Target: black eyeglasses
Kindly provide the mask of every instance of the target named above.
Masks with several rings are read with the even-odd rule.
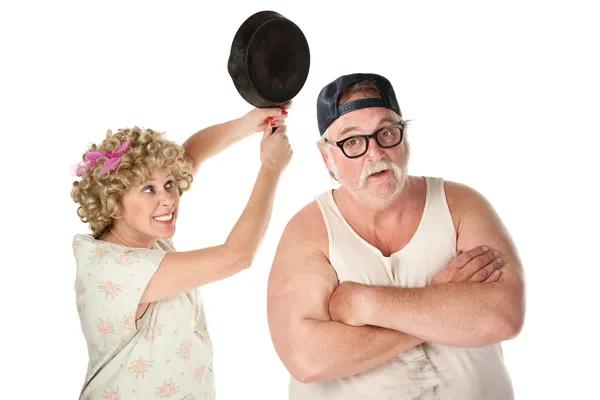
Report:
[[[335,145],[340,148],[346,157],[351,158],[356,158],[362,156],[367,152],[370,140],[374,138],[379,146],[383,148],[391,148],[400,144],[403,138],[404,122],[399,122],[401,123],[383,127],[369,135],[357,135],[349,137],[339,141],[334,141],[324,138],[325,141],[330,144]]]

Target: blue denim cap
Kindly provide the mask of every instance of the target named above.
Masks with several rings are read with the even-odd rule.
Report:
[[[366,73],[356,73],[339,77],[334,81],[326,85],[321,91],[317,100],[317,118],[320,135],[322,136],[330,125],[341,116],[350,112],[361,109],[372,107],[382,107],[387,108],[395,112],[402,118],[402,115],[391,83],[384,77],[376,74]],[[338,106],[339,98],[342,92],[349,85],[367,80],[373,81],[381,93],[384,98],[371,98],[361,99]]]

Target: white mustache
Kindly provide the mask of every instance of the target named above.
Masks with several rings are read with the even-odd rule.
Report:
[[[361,173],[359,187],[363,187],[366,183],[366,179],[371,175],[382,171],[391,170],[395,175],[397,179],[401,178],[403,174],[402,168],[396,164],[388,160],[382,160],[371,163],[364,167]]]

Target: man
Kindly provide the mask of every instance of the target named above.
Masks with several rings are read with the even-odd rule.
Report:
[[[408,176],[409,151],[406,129],[392,86],[388,80],[376,74],[353,74],[340,77],[323,88],[317,100],[318,121],[321,138],[319,148],[328,171],[341,185],[339,189],[325,192],[301,210],[289,221],[279,244],[269,280],[268,314],[271,333],[276,351],[291,375],[289,394],[290,400],[415,399],[508,400],[514,397],[510,378],[504,365],[500,342],[515,337],[521,330],[524,318],[525,300],[522,266],[514,244],[499,218],[484,197],[470,187],[438,178]]]

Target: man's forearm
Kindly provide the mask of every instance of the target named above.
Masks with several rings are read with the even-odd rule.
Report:
[[[515,303],[515,298],[511,298],[511,291],[498,285],[465,282],[429,286],[424,288],[372,287],[365,287],[363,295],[365,307],[361,319],[363,323],[405,332],[439,344],[464,347],[480,347],[505,340],[515,335],[516,324],[511,323],[510,306]]]
[[[302,342],[294,346],[296,355],[294,362],[297,368],[296,378],[304,382],[342,378],[354,375],[371,369],[391,359],[401,353],[422,343],[421,339],[398,331],[372,326],[355,327],[332,321],[304,320],[302,330]]]

